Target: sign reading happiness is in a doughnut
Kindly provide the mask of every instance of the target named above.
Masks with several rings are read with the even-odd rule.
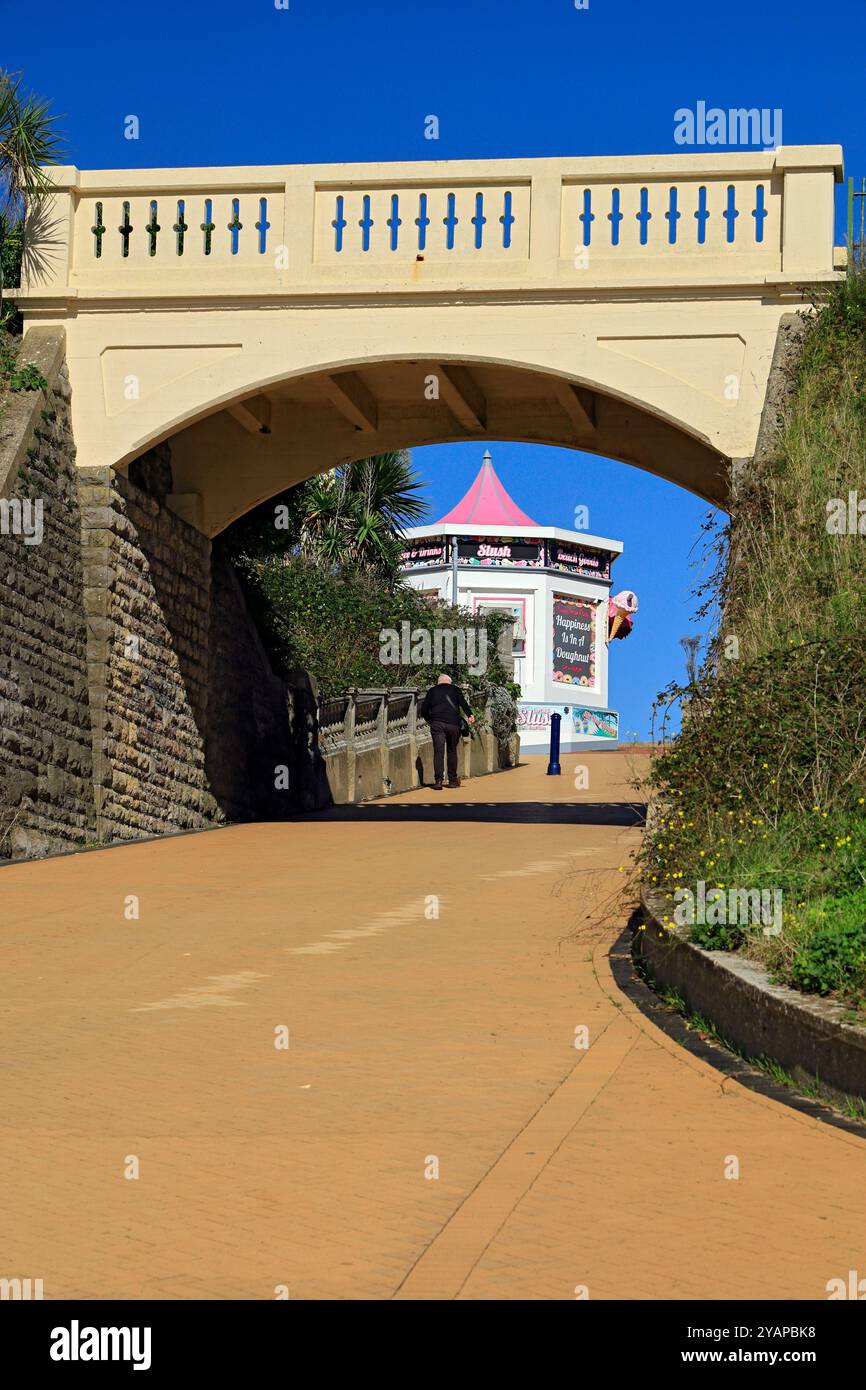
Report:
[[[596,605],[589,602],[554,594],[553,603],[553,680],[561,683],[586,687],[595,685],[595,645]]]

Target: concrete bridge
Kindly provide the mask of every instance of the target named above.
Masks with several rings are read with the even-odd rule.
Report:
[[[803,302],[804,292],[838,278],[845,256],[833,245],[833,192],[843,170],[839,146],[815,146],[763,152],[395,164],[102,171],[59,170],[56,197],[36,230],[20,301],[26,323],[65,328],[78,466],[123,468],[156,443],[170,441],[173,481],[169,507],[211,537],[250,507],[312,473],[379,450],[484,436],[568,446],[628,461],[723,505],[732,463],[753,455],[780,319]]]

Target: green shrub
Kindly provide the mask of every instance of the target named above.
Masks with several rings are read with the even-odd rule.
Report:
[[[739,949],[745,938],[745,933],[740,926],[733,924],[695,924],[690,933],[691,940],[704,949],[733,952]]]
[[[16,369],[17,361],[17,343],[13,346],[14,340],[10,340],[9,336],[0,328],[0,379],[6,383]]]
[[[442,605],[431,606],[401,578],[402,529],[420,519],[424,509],[420,483],[407,453],[383,453],[296,485],[252,510],[220,536],[216,551],[239,572],[274,667],[284,674],[301,668],[314,677],[324,698],[337,697],[352,689],[430,686],[444,670],[464,688],[478,720],[489,708],[491,726],[502,741],[516,728],[516,701],[519,691],[499,657],[498,644],[506,619],[500,615],[479,616]],[[417,651],[392,653],[383,632],[401,633],[405,623],[412,634],[446,629],[472,636],[477,656],[482,638],[486,638],[486,670],[474,673],[468,667],[484,663],[443,660],[419,665]]]
[[[20,287],[22,257],[23,253],[23,219],[13,223],[8,217],[0,213],[0,282],[6,290]],[[9,297],[4,297],[0,309],[0,328],[21,333],[21,317],[16,306]]]
[[[314,561],[295,555],[264,559],[240,558],[236,560],[256,619],[274,665],[281,672],[302,668],[314,677],[324,698],[340,695],[351,688],[389,688],[397,686],[426,686],[434,682],[443,669],[464,687],[476,712],[482,711],[494,689],[507,687],[513,698],[518,693],[502,666],[496,646],[504,621],[494,614],[482,620],[464,611],[427,604],[415,590],[398,580],[387,582],[365,570],[346,568],[324,569]],[[464,665],[383,664],[381,632],[389,628],[398,632],[405,621],[414,630],[463,629],[487,636],[487,668],[483,675],[472,675]]]
[[[789,978],[798,989],[823,995],[839,992],[849,995],[866,995],[866,888],[845,898],[826,899],[812,908],[810,926],[803,930],[803,938],[798,944],[790,964]]]
[[[41,389],[46,390],[48,383],[44,376],[34,364],[29,363],[11,373],[10,380],[10,386],[13,391],[29,391]]]

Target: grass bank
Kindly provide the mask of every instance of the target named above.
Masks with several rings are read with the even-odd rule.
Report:
[[[866,1016],[866,444],[866,277],[861,273],[835,288],[829,302],[805,319],[801,355],[792,373],[790,398],[780,419],[775,450],[736,487],[728,523],[716,537],[717,565],[709,597],[722,615],[706,661],[688,685],[664,694],[683,701],[683,732],[656,758],[649,782],[660,812],[642,852],[646,880],[676,902],[670,919],[688,922],[690,898],[704,884],[705,917],[691,926],[692,938],[703,947],[742,951],[761,959],[779,982],[841,1000],[858,1016]],[[773,912],[755,923],[734,910],[746,893],[764,892]]]

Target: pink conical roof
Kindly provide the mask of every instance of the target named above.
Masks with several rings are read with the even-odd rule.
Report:
[[[520,509],[504,488],[494,469],[489,451],[485,451],[481,468],[474,481],[460,502],[436,524],[444,524],[500,527],[507,526],[537,526],[536,522]]]

